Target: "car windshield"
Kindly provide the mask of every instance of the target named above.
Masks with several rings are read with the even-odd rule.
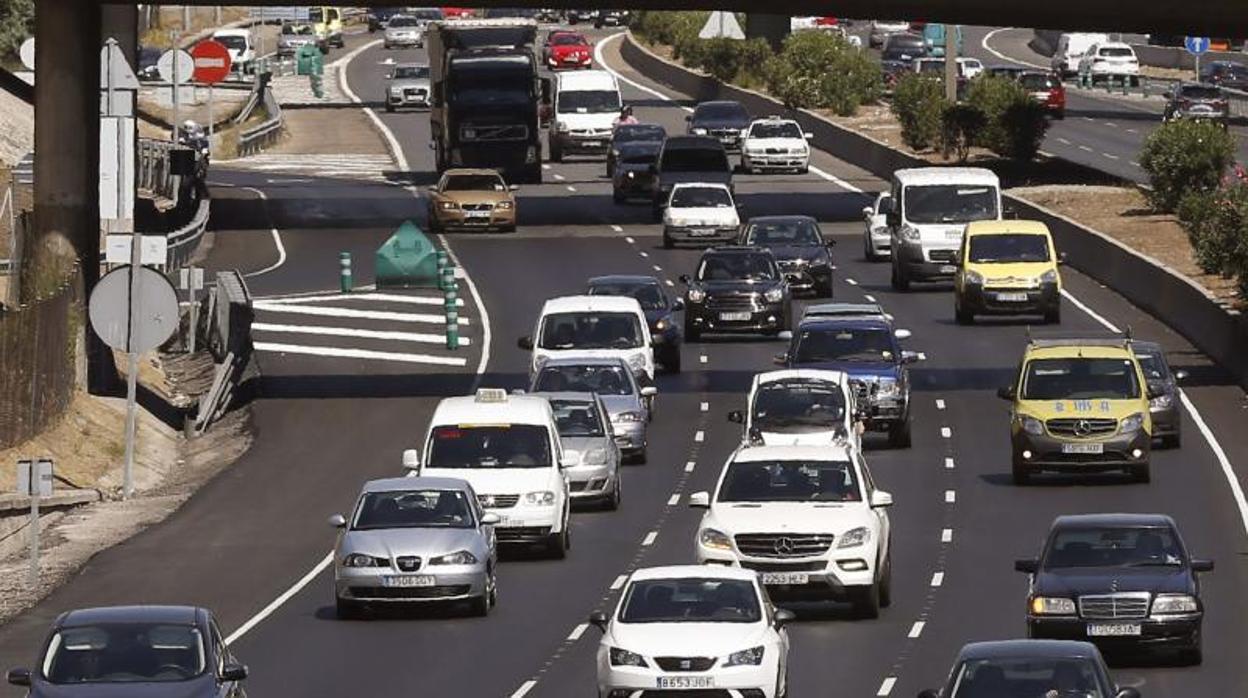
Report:
[[[394,79],[413,79],[428,78],[430,74],[430,70],[428,66],[400,66],[395,69],[393,75]]]
[[[766,432],[795,433],[835,429],[844,425],[846,404],[840,386],[824,381],[784,381],[763,384],[756,393],[752,407],[751,427]]]
[[[1128,47],[1106,47],[1099,50],[1099,55],[1105,57],[1134,57],[1134,53],[1132,49]]]
[[[595,402],[584,400],[560,399],[551,399],[550,403],[555,416],[558,434],[563,438],[576,437],[601,437],[605,435],[602,418]]]
[[[753,138],[765,139],[778,138],[803,139],[803,134],[800,128],[796,123],[791,122],[767,123],[756,123],[751,128],[749,136]]]
[[[554,35],[551,41],[552,45],[564,46],[575,45],[587,45],[586,38],[580,35],[563,33]]]
[[[533,389],[538,392],[592,392],[604,396],[622,396],[634,394],[633,385],[629,375],[622,366],[601,364],[597,365],[572,366],[568,365],[542,368],[535,379]]]
[[[988,186],[970,186],[948,184],[940,185],[905,186],[903,209],[907,220],[913,223],[964,223],[977,220],[990,220],[998,218],[998,210],[996,189]]]
[[[1195,85],[1188,85],[1180,88],[1180,99],[1214,100],[1222,98],[1222,92],[1220,88],[1211,86]]]
[[[224,45],[229,49],[236,51],[244,51],[247,47],[247,41],[245,37],[234,35],[215,35],[212,39]]]
[[[862,497],[854,467],[849,461],[817,461],[794,460],[790,461],[738,462],[730,464],[717,494],[717,501],[727,503],[758,502],[862,502]]]
[[[561,113],[614,113],[620,111],[620,97],[618,91],[602,90],[578,90],[574,91],[559,92],[556,110]]]
[[[416,18],[408,16],[399,16],[397,17],[393,17],[389,22],[388,26],[392,28],[417,27],[421,24]]]
[[[548,430],[540,425],[513,424],[484,426],[472,425],[444,425],[435,427],[431,435],[427,467],[432,468],[496,469],[507,468],[533,468],[548,467],[552,464]]]
[[[903,61],[910,60],[918,56],[922,55],[923,51],[922,47],[918,45],[899,45],[886,48],[881,56],[883,61]]]
[[[674,190],[669,206],[675,208],[733,208],[732,197],[726,189],[715,187],[681,187]]]
[[[314,30],[312,26],[308,25],[284,25],[281,34],[290,35],[301,35],[305,36],[314,34]]]
[[[620,623],[702,623],[711,622],[756,623],[761,620],[762,611],[755,585],[747,580],[703,578],[675,578],[634,581],[627,590],[619,616]]]
[[[794,359],[796,364],[808,363],[846,361],[876,362],[893,360],[895,349],[890,331],[882,327],[803,328],[798,335]]]
[[[633,349],[643,346],[642,329],[636,314],[624,312],[585,312],[552,313],[543,318],[539,347],[543,349],[565,350],[576,349]]]
[[[1048,237],[1036,234],[997,234],[993,235],[976,235],[971,237],[969,243],[969,260],[974,263],[1037,263],[1050,261]]]
[[[1163,356],[1157,353],[1146,351],[1136,348],[1134,352],[1139,363],[1146,380],[1153,381],[1160,381],[1168,379],[1170,376],[1169,368]]]
[[[496,175],[484,174],[480,175],[455,175],[446,177],[442,191],[485,191],[502,192],[506,190],[506,186],[501,178]]]
[[[206,668],[205,646],[198,627],[187,624],[126,623],[122,622],[85,625],[60,629],[50,640],[42,665],[43,676],[53,684],[125,683],[163,683],[183,681],[202,674]]]
[[[808,219],[791,219],[778,221],[752,222],[748,224],[746,235],[746,244],[762,246],[811,245],[818,245],[822,243],[816,224]]]
[[[1031,73],[1027,73],[1019,76],[1019,83],[1026,89],[1036,91],[1055,89],[1059,84],[1056,77],[1048,74]]]
[[[1078,658],[1037,657],[1033,658],[998,658],[967,661],[959,667],[954,677],[951,698],[1043,698],[1051,696],[1062,698],[1110,698],[1102,689],[1101,673],[1091,661]]]
[[[472,528],[474,524],[470,505],[464,492],[457,490],[424,489],[420,490],[373,492],[366,493],[359,502],[352,526],[353,530],[392,529],[397,528]]]
[[[1056,359],[1035,359],[1028,362],[1024,376],[1022,400],[1087,400],[1087,405],[1075,404],[1077,412],[1092,412],[1095,408],[1091,400],[1117,400],[1138,398],[1140,394],[1134,362],[1128,359],[1060,358]],[[1109,406],[1105,403],[1099,407],[1104,412],[1109,412]]]
[[[636,299],[644,310],[661,310],[667,307],[666,297],[655,282],[597,282],[589,288],[590,295],[614,296],[630,297]]]
[[[1096,527],[1059,529],[1051,538],[1043,558],[1043,569],[1054,569],[1084,567],[1140,567],[1151,566],[1178,567],[1184,565],[1184,554],[1172,531],[1165,527]]]
[[[633,125],[626,124],[615,127],[614,138],[617,143],[648,141],[662,141],[666,135],[665,129],[661,126],[649,124],[637,124]]]
[[[717,254],[719,255],[705,255],[698,269],[697,277],[698,281],[751,281],[772,280],[776,278],[776,271],[769,255],[759,254]]]
[[[710,121],[746,121],[750,118],[744,107],[736,103],[708,103],[700,105],[696,108],[692,118],[693,122]]]

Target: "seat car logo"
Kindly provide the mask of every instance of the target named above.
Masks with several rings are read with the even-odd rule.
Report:
[[[691,660],[684,659],[680,661],[680,668],[684,670],[688,670],[692,668],[692,664]]]
[[[1074,427],[1075,434],[1079,436],[1086,436],[1090,434],[1092,430],[1091,424],[1086,420],[1079,420]]]
[[[790,538],[784,537],[779,537],[773,545],[775,552],[781,555],[792,555],[795,549],[795,544]]]
[[[481,498],[481,505],[486,508],[490,508],[496,506],[496,501],[494,495],[486,495]]]

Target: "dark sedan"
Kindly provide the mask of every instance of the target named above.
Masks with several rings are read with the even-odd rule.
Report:
[[[606,171],[608,177],[612,177],[622,152],[627,145],[642,144],[656,153],[666,136],[666,131],[662,126],[655,124],[638,123],[640,124],[620,124],[615,127],[608,149]]]
[[[1058,517],[1053,524],[1040,557],[1016,561],[1015,570],[1032,575],[1027,605],[1028,636],[1035,638],[1085,640],[1097,643],[1103,650],[1168,650],[1177,652],[1185,664],[1201,664],[1203,607],[1197,573],[1212,571],[1213,562],[1191,558],[1174,522],[1169,516],[1140,514],[1096,514]]]
[[[757,217],[751,218],[744,227],[739,240],[739,245],[764,248],[771,251],[793,292],[808,292],[817,297],[832,298],[833,264],[830,249],[836,241],[824,238],[815,219],[808,216],[789,215]]]
[[[1181,420],[1182,409],[1178,383],[1187,378],[1188,374],[1183,370],[1175,371],[1171,369],[1161,346],[1154,342],[1131,340],[1131,347],[1139,362],[1151,392],[1155,392],[1157,396],[1150,399],[1150,415],[1153,426],[1152,435],[1161,440],[1163,446],[1169,448],[1179,448],[1181,444]]]
[[[644,199],[651,202],[654,198],[657,186],[657,179],[655,169],[662,143],[646,142],[625,143],[619,146],[616,156],[612,177],[612,193],[614,203],[625,203],[631,199]]]
[[[658,279],[652,276],[628,275],[610,275],[591,278],[588,282],[587,294],[592,295],[611,295],[632,297],[638,300],[649,324],[652,337],[658,340],[655,349],[655,359],[668,373],[679,373],[681,369],[681,347],[683,340],[681,325],[675,314],[684,310],[684,300],[669,298]]]
[[[1224,125],[1228,122],[1230,115],[1228,98],[1221,88],[1215,85],[1184,83],[1176,86],[1171,93],[1162,117],[1165,122],[1181,119],[1206,120]]]
[[[920,692],[917,698],[1001,698],[1023,696],[1035,696],[1141,698],[1138,689],[1117,687],[1111,679],[1103,659],[1096,647],[1086,642],[1025,640],[968,643],[960,650],[943,690],[929,689]]]
[[[1202,64],[1200,75],[1200,82],[1242,91],[1248,90],[1248,66],[1242,63],[1231,61],[1210,61]]]
[[[679,280],[686,285],[684,336],[691,341],[697,341],[703,332],[734,332],[761,333],[774,336],[789,329],[791,321],[791,293],[770,251],[744,247],[720,247],[709,249],[703,253],[694,276],[682,275]]]
[[[687,132],[692,135],[705,135],[719,140],[726,150],[735,152],[740,150],[743,133],[752,123],[752,119],[747,111],[739,102],[726,100],[705,102],[698,104],[693,113],[685,117],[688,123]]]
[[[149,698],[246,698],[241,682],[247,677],[247,668],[237,660],[227,646],[212,614],[207,609],[185,606],[120,606],[76,610],[64,613],[55,620],[34,669],[19,668],[8,671],[8,683],[29,688],[29,698]]]

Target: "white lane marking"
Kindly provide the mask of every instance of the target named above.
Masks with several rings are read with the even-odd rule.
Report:
[[[635,240],[634,238],[630,236],[626,236],[624,240],[630,244],[635,244]]]
[[[435,344],[445,344],[446,338],[444,334],[415,333],[392,331],[381,331],[338,327],[293,325],[253,322],[251,326],[252,331],[341,337]],[[467,345],[471,343],[471,339],[467,337],[459,337],[460,345]]]
[[[337,292],[330,293],[304,296],[274,296],[261,299],[271,304],[297,305],[301,304],[329,302],[343,300],[443,306],[445,300],[440,292],[435,296],[417,296],[383,293],[359,293],[345,294]],[[457,305],[462,307],[464,303],[463,298],[458,298]]]
[[[605,38],[596,45],[594,59],[598,66],[615,76],[618,80],[649,94],[657,97],[665,101],[677,101],[670,96],[635,81],[623,75],[609,66],[603,59],[602,49],[607,43],[617,38],[625,36],[625,32],[619,32]],[[692,113],[694,108],[681,106],[684,111]]]
[[[566,187],[567,191],[575,193],[577,191],[576,187],[569,185]]]
[[[944,577],[944,572],[935,572],[932,577],[930,584],[931,587],[940,587],[943,585]]]
[[[525,681],[509,698],[522,698],[530,692],[537,684],[536,680],[532,680]]]
[[[1131,161],[1131,165],[1137,168],[1141,168],[1142,170],[1142,165],[1137,161]]]
[[[941,534],[941,543],[947,543],[952,542],[953,538],[953,528],[943,528]]]
[[[265,301],[256,301],[252,303],[254,309],[271,313],[275,313],[372,320],[432,324],[446,324],[446,315],[365,310],[346,308],[291,305],[279,302]],[[459,325],[469,325],[468,319],[460,317],[458,321]]]
[[[832,174],[812,165],[813,166],[809,166],[809,171],[826,180],[848,191],[861,194],[865,192],[862,189]]]
[[[272,264],[259,270],[245,274],[244,278],[253,278],[268,273],[281,267],[286,262],[287,254],[278,228],[272,224],[272,220],[268,213],[268,197],[266,193],[259,189],[251,187],[242,187],[257,195],[262,202],[266,217],[271,224],[270,234],[278,256],[276,261]]]
[[[858,283],[855,279],[851,278],[846,278],[845,281],[850,285],[856,286]]]
[[[1089,122],[1094,122],[1095,120],[1094,118],[1085,116],[1081,117],[1084,121]]]
[[[588,625],[585,623],[580,623],[570,633],[567,638],[568,641],[576,642],[581,637],[587,629]]]
[[[619,232],[623,232],[623,228],[622,227],[618,225],[612,224],[611,227],[613,231],[619,233]]]
[[[1138,134],[1138,129],[1129,128],[1125,130],[1128,133],[1134,134]]]
[[[666,506],[675,506],[679,504],[680,497],[680,493],[674,493],[669,499]]]
[[[1110,122],[1106,121],[1108,122],[1103,122],[1105,126],[1116,129],[1118,128],[1117,124]]]
[[[1093,149],[1091,147],[1084,145],[1079,145],[1078,148],[1083,151],[1088,152],[1093,152]]]
[[[657,272],[661,272],[663,268],[659,265],[652,265],[653,270]]]
[[[709,403],[707,402],[701,402],[700,405],[700,411],[703,412],[707,412],[709,409]]]
[[[926,353],[922,351],[918,352],[918,359],[921,361],[926,361],[928,357]]]
[[[1005,27],[1007,28],[999,28],[989,32],[984,36],[981,42],[982,48],[994,56],[1001,60],[1043,70],[1050,70],[1050,66],[1043,66],[1033,63],[1008,56],[994,49],[990,44],[990,40],[998,34],[1013,28]]]
[[[1071,145],[1071,141],[1065,138],[1059,137],[1058,136],[1057,141],[1065,145]]]
[[[890,695],[897,681],[897,678],[891,676],[884,679],[876,694],[877,698],[883,698]]]
[[[876,302],[876,298],[873,296],[869,294],[864,294],[864,299],[872,303]]]
[[[935,399],[935,403],[938,410],[945,410],[946,406],[945,400],[941,399]]]
[[[699,443],[704,442],[705,438],[705,434],[703,430],[699,430],[695,432],[694,441]]]
[[[467,272],[465,267],[459,259],[455,251],[443,235],[439,234],[438,239],[443,249],[447,252],[449,261],[455,265],[457,272],[457,278],[462,278],[465,282],[479,315],[479,324],[481,335],[480,342],[481,352],[470,392],[475,391],[479,386],[487,369],[491,354],[492,332],[489,311],[472,276]]]
[[[369,350],[349,348],[310,346],[282,343],[254,342],[253,347],[256,351],[276,353],[295,354],[335,358],[345,358],[386,361],[405,363],[455,366],[465,366],[467,362],[466,358]]]
[[[226,645],[232,644],[242,637],[315,579],[322,572],[329,567],[333,559],[333,553],[329,552],[301,578],[257,613],[247,620],[238,628],[225,638]]]
[[[658,532],[657,530],[651,530],[645,537],[642,542],[642,546],[645,547],[651,546],[657,538]]]
[[[945,470],[953,470],[955,466],[952,458],[945,458]]]
[[[648,252],[644,251],[639,251],[639,255],[644,258],[648,258],[649,256]]]
[[[542,169],[545,170],[549,171],[551,169],[551,165],[548,163],[543,163],[542,165]]]
[[[385,141],[390,154],[401,171],[410,171],[410,167],[397,139],[391,131],[372,108],[365,106],[363,110]],[[359,104],[363,102],[350,87],[347,81],[346,77],[350,63],[361,53],[382,43],[381,38],[360,46],[341,58],[342,67],[339,71],[339,79],[340,87],[352,102]]]
[[[614,591],[620,589],[624,585],[627,580],[627,575],[619,575],[612,583],[610,586],[610,590]]]
[[[708,356],[704,354],[699,356],[699,359],[700,363],[704,364],[708,363]]]
[[[557,181],[562,181],[566,178],[563,175],[556,173],[552,177]]]
[[[925,621],[915,621],[908,634],[908,639],[915,639],[920,637],[925,626]]]
[[[942,437],[947,439],[952,437],[952,432],[951,427],[941,427],[940,433]]]
[[[696,461],[688,461],[685,466],[685,472],[691,472],[695,469],[696,465]]]
[[[1241,522],[1245,532],[1248,533],[1248,503],[1243,488],[1225,451],[1197,408],[1184,391],[1180,389],[1179,394],[1182,403],[1199,430],[1218,461],[1240,514]],[[1120,333],[1120,329],[1115,325],[1064,289],[1061,295],[1111,332]]]
[[[1108,159],[1115,160],[1119,160],[1120,156],[1112,154],[1107,152],[1102,152],[1102,156]]]
[[[670,287],[674,287],[675,285],[673,281],[669,279],[665,279],[665,284]]]
[[[945,490],[945,503],[956,503],[956,490]]]

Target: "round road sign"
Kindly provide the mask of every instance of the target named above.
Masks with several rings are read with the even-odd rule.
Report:
[[[19,49],[19,56],[22,63],[25,68],[32,71],[35,70],[35,40],[33,37],[25,40],[21,45]]]
[[[191,80],[193,69],[193,59],[189,53],[182,50],[175,49],[165,51],[158,60],[157,69],[162,80],[169,83],[185,83]],[[175,55],[177,56],[177,71],[176,80],[174,75]]]
[[[1185,48],[1190,54],[1197,55],[1201,55],[1209,51],[1211,42],[1209,37],[1189,36],[1185,38]]]
[[[129,327],[131,302],[130,290],[130,266],[126,265],[110,272],[100,279],[89,297],[89,317],[92,327],[104,343],[113,349],[142,353],[157,348],[172,336],[180,321],[176,292],[170,281],[157,271],[144,267],[138,267],[138,293],[135,305],[138,311],[137,325],[132,338]]]
[[[225,80],[231,70],[231,57],[229,51],[225,45],[215,40],[205,40],[198,43],[192,48],[191,53],[194,63],[193,80],[205,84],[214,84]]]

